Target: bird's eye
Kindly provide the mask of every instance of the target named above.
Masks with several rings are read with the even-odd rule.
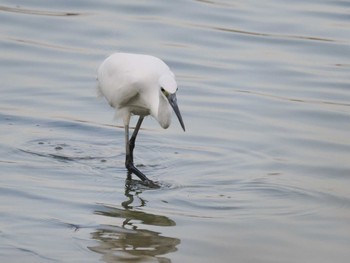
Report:
[[[161,90],[164,94],[165,90],[163,87],[162,88],[161,86]]]

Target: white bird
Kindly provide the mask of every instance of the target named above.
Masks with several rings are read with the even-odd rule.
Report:
[[[185,127],[177,103],[176,92],[178,89],[174,74],[164,62],[158,58],[147,55],[124,53],[114,53],[102,62],[98,69],[97,75],[98,85],[98,89],[100,93],[116,111],[117,117],[122,118],[124,123],[125,131],[125,142],[126,156],[125,165],[129,173],[129,177],[133,173],[146,183],[153,185],[153,182],[134,166],[133,159],[133,152],[136,138],[144,117],[150,115],[156,119],[162,128],[167,129],[171,122],[172,108],[185,132]],[[129,126],[131,115],[138,115],[139,119],[132,135],[129,140]]]

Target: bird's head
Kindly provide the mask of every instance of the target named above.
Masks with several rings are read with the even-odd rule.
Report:
[[[173,75],[167,74],[168,75],[163,75],[159,80],[160,88],[160,92],[161,96],[164,96],[168,101],[170,105],[173,109],[184,131],[185,131],[185,127],[179,108],[177,104],[176,91],[178,90],[176,81],[175,80]]]

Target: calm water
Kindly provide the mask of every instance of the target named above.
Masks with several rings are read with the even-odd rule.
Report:
[[[350,251],[350,1],[234,1],[224,0],[202,1],[17,1],[3,0],[0,5],[0,240],[0,262],[349,262]],[[161,189],[151,190],[136,181],[127,182],[124,164],[124,131],[119,122],[113,119],[114,112],[103,100],[96,97],[96,69],[102,60],[114,51],[122,51],[152,54],[165,60],[176,73],[179,87],[178,100],[186,126],[185,134],[175,118],[169,130],[162,130],[154,119],[146,119],[137,141],[135,161],[146,175],[162,184]]]

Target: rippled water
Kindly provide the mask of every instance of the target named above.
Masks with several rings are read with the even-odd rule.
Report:
[[[350,77],[350,3],[346,1],[152,1],[3,1],[0,5],[0,78],[0,262],[348,262],[350,239]],[[186,126],[185,134],[176,120],[168,130],[162,130],[152,118],[146,119],[137,141],[135,162],[144,173],[161,184],[161,189],[149,189],[135,180],[127,182],[124,164],[124,131],[119,122],[113,119],[114,112],[103,100],[96,97],[96,69],[101,61],[114,51],[121,51],[152,54],[165,60],[176,74],[179,87],[178,100]]]

